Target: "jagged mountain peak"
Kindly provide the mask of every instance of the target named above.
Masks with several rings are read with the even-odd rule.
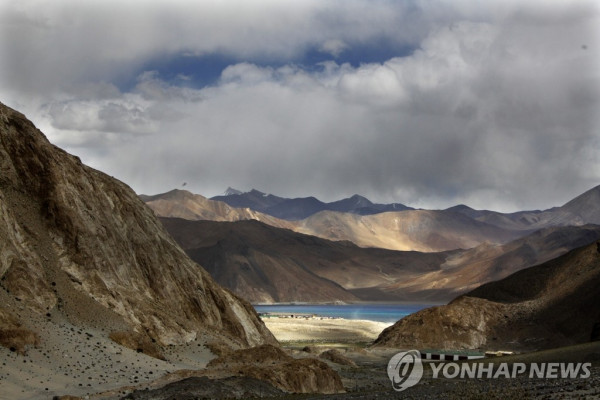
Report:
[[[213,197],[212,200],[222,201],[233,207],[246,207],[256,211],[268,214],[274,217],[292,221],[300,220],[322,211],[331,211],[346,212],[363,215],[375,214],[390,211],[396,211],[412,209],[399,203],[387,204],[375,204],[365,197],[357,194],[334,202],[326,203],[313,196],[293,198],[285,198],[265,193],[253,188],[250,192]]]
[[[239,190],[235,189],[231,187],[228,187],[225,191],[223,195],[226,196],[236,195],[240,195],[244,193],[243,192]]]
[[[367,198],[363,196],[356,194],[355,194],[349,198],[354,201],[355,201],[357,206],[366,206],[374,204]]]

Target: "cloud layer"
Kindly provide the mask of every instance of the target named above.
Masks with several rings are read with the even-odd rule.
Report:
[[[546,6],[544,2],[459,2],[305,1],[284,5],[280,2],[171,2],[135,2],[120,4],[70,2],[34,3],[21,0],[0,12],[3,29],[0,86],[7,104],[21,108],[57,144],[82,157],[84,161],[125,181],[140,193],[164,192],[185,182],[192,191],[215,196],[229,186],[245,189],[254,188],[286,196],[315,195],[327,201],[360,192],[377,201],[400,201],[414,206],[445,207],[464,202],[474,207],[506,210],[550,207],[600,183],[600,92],[599,11],[592,1]],[[199,57],[212,54],[225,55],[233,60],[209,86],[196,86],[190,76],[173,70],[172,77],[145,68],[160,57]],[[375,63],[345,63],[344,54],[371,44],[398,50],[398,55]],[[330,61],[309,64],[305,55],[314,50],[328,56]]]

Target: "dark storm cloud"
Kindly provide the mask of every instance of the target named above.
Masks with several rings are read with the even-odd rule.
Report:
[[[40,127],[54,140],[93,165],[124,180],[139,192],[154,193],[168,190],[186,181],[190,190],[212,196],[231,186],[246,190],[252,187],[285,196],[317,196],[325,200],[360,193],[379,201],[399,201],[421,207],[446,207],[459,202],[482,208],[509,209],[556,206],[600,182],[598,126],[599,84],[598,10],[593,2],[551,5],[541,2],[419,2],[312,2],[295,2],[291,11],[279,2],[261,2],[259,7],[249,7],[246,2],[236,3],[245,13],[222,7],[206,8],[197,14],[188,12],[191,2],[152,2],[142,10],[128,4],[116,18],[136,27],[123,30],[123,40],[98,34],[109,15],[103,7],[94,11],[79,5],[59,27],[55,15],[65,15],[51,6],[44,15],[12,9],[15,20],[10,32],[23,32],[34,23],[48,38],[27,36],[20,44],[26,48],[16,50],[4,43],[5,51],[16,56],[15,66],[25,61],[28,48],[59,38],[74,42],[73,32],[82,31],[81,44],[69,43],[61,54],[77,65],[65,64],[67,72],[50,73],[52,84],[31,85],[34,95],[20,93],[21,80],[41,81],[47,66],[61,67],[64,63],[45,50],[46,60],[30,71],[8,67],[11,78],[0,82],[15,104],[25,104]],[[144,61],[170,54],[195,56],[217,50],[241,61],[223,68],[218,80],[205,87],[189,87],[192,71],[146,71]],[[343,53],[378,38],[416,50],[376,63],[343,63]],[[311,66],[295,62],[307,48],[331,55],[331,61]],[[138,70],[135,83],[126,88],[113,84],[119,76]]]

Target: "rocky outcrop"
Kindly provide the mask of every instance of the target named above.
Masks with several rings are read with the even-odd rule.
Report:
[[[214,370],[225,370],[237,376],[253,378],[267,382],[286,392],[295,393],[339,393],[344,391],[340,376],[325,363],[314,358],[300,359],[295,359],[279,348],[269,345],[264,345],[255,348],[238,350],[220,357],[210,362],[208,367]]]
[[[28,329],[24,328],[17,318],[0,307],[0,345],[6,347],[11,351],[16,352],[22,355],[26,354],[27,348],[31,346],[35,346],[39,344],[40,339],[38,334]]]
[[[275,364],[292,361],[294,359],[281,348],[271,345],[263,345],[252,348],[238,350],[224,354],[215,359],[211,360],[207,366],[209,368],[215,368],[238,367],[250,364]]]
[[[504,312],[503,305],[479,299],[475,299],[468,297],[461,297],[446,306],[431,307],[404,318],[384,330],[375,342],[376,346],[406,348],[439,348],[448,349],[479,348],[485,345],[490,332],[489,324]]]
[[[357,366],[355,362],[344,355],[335,349],[331,349],[321,353],[319,356],[321,359],[330,361],[336,364],[347,366],[355,367]]]
[[[244,376],[254,378],[271,383],[274,386],[290,393],[321,393],[325,394],[344,393],[344,388],[340,376],[324,362],[316,359],[309,358],[305,359],[295,359],[288,362],[270,366],[266,365],[252,365],[244,366],[239,372]]]
[[[546,263],[519,271],[502,280],[485,284],[444,306],[426,309],[406,317],[382,332],[373,345],[378,346],[406,348],[428,348],[457,349],[466,348],[532,350],[544,349],[587,342],[593,334],[595,324],[600,318],[600,255],[597,251],[597,247],[595,243],[570,252]]]
[[[103,325],[110,318],[122,321],[124,325],[155,340],[159,344],[182,344],[203,335],[214,336],[235,346],[246,347],[276,342],[249,304],[216,284],[206,271],[190,260],[165,231],[152,212],[129,187],[113,178],[82,164],[79,159],[52,145],[40,131],[20,113],[0,104],[0,284],[2,289],[29,309],[41,313],[57,309],[72,321]]]

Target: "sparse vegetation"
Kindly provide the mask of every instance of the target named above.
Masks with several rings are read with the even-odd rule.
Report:
[[[21,355],[26,355],[27,346],[39,346],[40,342],[40,338],[38,334],[30,330],[22,328],[14,328],[12,329],[0,329],[0,345],[1,345]]]

